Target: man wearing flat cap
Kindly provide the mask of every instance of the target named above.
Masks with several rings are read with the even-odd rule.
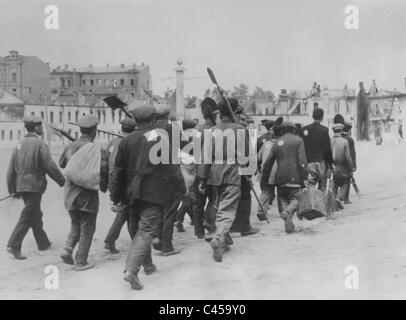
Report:
[[[28,116],[24,118],[24,124],[28,134],[17,145],[13,152],[7,172],[7,181],[9,193],[19,195],[23,198],[25,206],[21,213],[20,219],[10,237],[7,246],[7,251],[13,255],[17,259],[25,259],[26,257],[21,254],[21,248],[24,237],[31,227],[39,250],[46,250],[52,245],[43,228],[41,205],[42,196],[46,189],[47,183],[46,174],[62,188],[66,180],[52,158],[48,148],[40,137],[43,135],[42,118],[35,116]]]
[[[335,165],[335,169],[333,175],[333,193],[336,200],[336,209],[342,209],[342,205],[340,201],[337,196],[339,190],[347,185],[350,181],[351,176],[353,171],[353,164],[350,153],[348,141],[344,138],[342,134],[344,129],[344,124],[340,123],[335,123],[333,126],[333,130],[334,134],[331,141],[332,150],[333,154],[333,158]]]
[[[99,195],[98,190],[94,190],[86,189],[78,185],[67,179],[65,186],[65,206],[69,213],[71,220],[71,228],[63,251],[60,256],[65,263],[75,265],[75,270],[80,271],[92,268],[94,264],[88,262],[88,256],[96,226],[96,220],[99,209]],[[92,114],[88,114],[79,119],[79,124],[81,135],[79,139],[66,146],[60,158],[59,162],[60,168],[65,168],[74,154],[87,144],[93,143],[96,136],[99,121],[97,116]],[[102,149],[100,172],[100,191],[105,192],[107,189],[108,163],[106,154]],[[78,243],[78,249],[75,256],[75,261],[72,256],[72,252]]]
[[[288,121],[284,121],[280,126],[281,137],[276,142],[273,146],[267,159],[264,164],[260,185],[262,190],[265,190],[269,184],[269,179],[273,166],[276,160],[277,166],[275,177],[275,183],[277,187],[277,192],[279,212],[285,223],[285,229],[286,233],[294,233],[295,227],[292,221],[292,217],[298,208],[298,196],[304,184],[307,172],[307,164],[305,150],[303,141],[299,136],[295,135],[296,126],[292,123]]]
[[[115,245],[116,240],[119,238],[120,232],[124,224],[127,222],[128,229],[132,238],[133,234],[130,232],[128,220],[129,216],[129,211],[126,205],[117,204],[116,209],[117,213],[112,225],[111,226],[105,239],[105,248],[114,254],[119,252]],[[109,172],[109,185],[111,185],[111,179],[114,167],[116,155],[117,155],[118,147],[121,142],[123,138],[121,137],[116,137],[107,144],[106,150],[108,158]],[[121,130],[124,137],[132,133],[136,127],[136,123],[134,119],[127,117],[120,121],[121,125]]]
[[[153,117],[156,109],[151,106],[147,105],[139,107],[132,111],[137,124],[137,130],[125,137],[119,145],[112,177],[111,190],[111,200],[116,203],[120,202],[130,206],[130,229],[136,231],[126,259],[124,280],[129,282],[132,288],[138,290],[144,289],[138,277],[142,265],[147,276],[156,271],[156,266],[152,263],[151,246],[154,232],[163,213],[163,209],[170,203],[167,180],[172,182],[170,189],[174,189],[174,193],[183,194],[185,191],[183,178],[175,173],[173,165],[160,163],[155,164],[151,161],[150,154],[151,149],[158,141],[153,133],[156,128],[153,123]]]
[[[352,123],[348,121],[344,121],[344,129],[342,133],[343,139],[344,137],[347,141],[349,145],[349,150],[351,158],[353,165],[353,171],[351,174],[350,180],[351,180],[352,177],[357,168],[356,159],[356,155],[355,144],[353,139],[350,134],[352,127]],[[350,187],[350,181],[346,184],[346,185],[341,188],[339,194],[339,199],[345,202],[343,203],[345,204],[349,204],[351,203],[349,199]]]

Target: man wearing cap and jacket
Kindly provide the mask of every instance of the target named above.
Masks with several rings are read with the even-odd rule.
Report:
[[[306,183],[310,186],[317,186],[323,193],[326,189],[328,175],[334,170],[334,163],[332,157],[330,139],[327,127],[324,126],[320,123],[323,121],[324,113],[323,109],[319,108],[316,104],[313,113],[314,122],[311,124],[303,127],[299,135],[303,140],[305,148],[308,165],[309,175]]]
[[[217,149],[212,147],[212,153],[213,157],[212,164],[208,164],[202,177],[205,182],[207,178],[207,185],[212,187],[214,199],[214,207],[216,211],[216,230],[210,242],[213,252],[213,257],[215,261],[222,262],[223,253],[230,248],[229,245],[233,244],[230,234],[230,230],[235,219],[241,197],[241,187],[243,177],[239,173],[240,166],[238,163],[237,149],[233,154],[228,154],[227,141],[227,137],[223,136],[223,158],[219,158]],[[218,103],[218,108],[222,117],[221,122],[212,128],[214,134],[232,130],[237,138],[237,130],[246,130],[241,124],[233,122],[233,118],[228,109],[226,102],[223,100]],[[230,99],[232,113],[236,111],[238,104],[237,99]],[[245,142],[245,148],[249,147],[248,138]],[[234,163],[227,163],[229,160],[235,160]],[[209,152],[207,149],[203,152]]]
[[[305,150],[303,140],[295,134],[296,127],[293,123],[286,121],[280,125],[281,136],[272,147],[270,154],[264,164],[263,169],[260,186],[262,191],[269,185],[269,177],[275,161],[277,162],[277,167],[275,175],[275,183],[277,187],[277,196],[279,212],[285,223],[285,229],[286,233],[292,233],[295,229],[292,218],[298,207],[298,196],[304,184],[307,172],[307,164]]]
[[[344,127],[344,124],[340,123],[335,123],[333,127],[334,134],[331,140],[332,149],[333,153],[333,158],[335,165],[335,169],[333,175],[333,193],[336,200],[336,209],[342,208],[341,202],[337,197],[338,192],[341,188],[346,186],[350,181],[351,175],[353,171],[353,164],[350,153],[348,141],[342,135]]]
[[[355,144],[353,139],[350,134],[350,133],[352,126],[351,122],[344,122],[344,129],[342,133],[342,135],[347,141],[349,145],[349,150],[353,166],[353,169],[350,175],[350,178],[347,184],[343,186],[340,190],[339,195],[339,199],[344,201],[344,204],[349,204],[351,203],[349,199],[350,190],[351,182],[350,182],[354,172],[355,172],[357,168],[356,161],[356,155]]]
[[[119,253],[119,251],[115,245],[115,241],[119,238],[120,232],[124,224],[127,222],[128,229],[131,239],[135,234],[130,230],[128,221],[129,217],[129,210],[128,206],[119,204],[112,204],[116,206],[116,216],[111,226],[105,239],[105,249],[109,250],[113,254]],[[114,167],[115,161],[116,156],[118,151],[118,147],[121,142],[123,138],[121,137],[116,137],[107,144],[106,150],[108,158],[109,172],[109,185],[111,185],[111,179]],[[120,121],[121,125],[121,130],[124,137],[132,133],[136,126],[136,121],[128,117]]]
[[[112,178],[111,191],[111,201],[126,203],[131,206],[130,217],[131,229],[137,230],[130,247],[126,262],[124,280],[130,282],[132,288],[138,290],[144,289],[137,276],[142,265],[147,276],[157,270],[152,261],[151,246],[154,232],[163,213],[163,209],[167,207],[170,201],[170,192],[167,181],[172,181],[171,188],[176,195],[185,193],[183,180],[175,171],[173,165],[160,163],[153,164],[150,153],[153,146],[158,142],[154,134],[156,128],[153,123],[154,108],[150,106],[141,106],[132,111],[137,124],[137,130],[123,139],[119,146]]]
[[[177,209],[181,199],[184,194],[175,194],[171,185],[175,182],[164,178],[161,182],[165,184],[165,188],[170,192],[168,197],[170,200],[167,205],[163,210],[163,214],[157,227],[154,233],[153,245],[154,249],[159,250],[163,256],[168,256],[180,253],[180,249],[174,248],[172,241],[175,221],[176,221]],[[184,182],[180,167],[180,163],[173,163],[172,137],[174,133],[180,139],[181,134],[179,126],[175,125],[174,123],[170,124],[168,122],[170,109],[164,105],[158,105],[155,110],[153,115],[155,119],[154,128],[166,131],[169,142],[169,164],[168,164],[177,175],[176,181],[181,181],[182,186],[176,186],[179,188],[185,188]],[[180,146],[180,141],[179,139],[178,144],[175,148]],[[177,155],[177,149],[174,153]],[[178,132],[173,131],[178,129]]]
[[[48,148],[40,137],[43,135],[42,118],[35,116],[28,116],[23,119],[28,134],[17,145],[13,152],[7,172],[7,178],[8,192],[22,197],[25,205],[18,222],[9,239],[7,246],[7,251],[13,255],[16,259],[27,259],[21,253],[21,248],[23,239],[31,227],[39,250],[46,250],[52,245],[43,228],[41,205],[42,196],[46,189],[47,184],[46,175],[50,176],[61,188],[65,184],[65,179],[61,172],[53,160]]]
[[[63,251],[60,256],[65,263],[75,265],[75,270],[80,271],[92,268],[94,264],[88,262],[88,256],[96,226],[96,220],[99,209],[99,195],[98,190],[89,190],[77,185],[68,179],[66,181],[64,198],[65,206],[69,213],[71,220],[71,228]],[[73,154],[74,154],[83,146],[89,143],[93,143],[96,136],[99,121],[97,115],[89,114],[82,117],[78,122],[82,136],[77,140],[66,146],[59,160],[59,164],[61,168],[65,168]],[[102,150],[100,173],[100,191],[106,192],[108,179],[108,163],[106,153]],[[75,262],[71,254],[78,243],[78,249],[75,256]]]

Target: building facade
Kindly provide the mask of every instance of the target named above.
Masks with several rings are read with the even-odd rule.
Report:
[[[50,93],[50,87],[49,83],[50,75],[50,69],[49,64],[42,61],[35,56],[30,56],[20,55],[18,51],[12,50],[6,57],[0,57],[0,88],[12,94],[27,103],[41,103]]]

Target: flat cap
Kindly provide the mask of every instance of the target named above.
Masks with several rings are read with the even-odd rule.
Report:
[[[25,116],[23,119],[24,123],[31,124],[37,124],[42,123],[42,118],[38,116],[32,115],[28,115],[30,116]]]
[[[78,124],[81,128],[89,128],[97,126],[99,124],[99,120],[97,115],[93,114],[88,114],[79,119]]]
[[[136,120],[145,120],[151,118],[153,114],[156,114],[156,109],[153,107],[149,105],[142,105],[131,111],[133,115]]]
[[[136,123],[134,119],[127,117],[125,118],[124,119],[120,121],[121,126],[129,129],[134,129],[136,125]]]
[[[345,121],[343,116],[341,114],[337,114],[334,116],[333,123],[337,124],[335,123],[338,123],[343,124],[344,126]]]

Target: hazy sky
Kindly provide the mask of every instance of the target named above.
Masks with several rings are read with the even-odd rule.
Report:
[[[161,95],[167,86],[174,88],[175,80],[163,81],[159,78],[173,76],[177,58],[182,56],[187,77],[204,77],[185,81],[185,93],[201,96],[206,88],[212,87],[205,70],[208,65],[213,69],[222,87],[229,88],[245,82],[251,89],[258,86],[278,92],[282,88],[310,89],[314,80],[331,88],[343,88],[344,84],[356,88],[362,79],[368,88],[372,79],[376,79],[378,87],[404,89],[404,78],[406,74],[406,1],[398,0],[295,0],[103,0],[0,0],[0,55],[4,57],[12,48],[23,54],[37,56],[54,67],[67,64],[71,67],[83,67],[89,65],[145,63],[150,65],[154,92]],[[46,30],[44,26],[44,8],[51,3],[59,7],[60,30]],[[347,30],[344,26],[344,7],[350,4],[358,5],[360,22],[359,30]]]

